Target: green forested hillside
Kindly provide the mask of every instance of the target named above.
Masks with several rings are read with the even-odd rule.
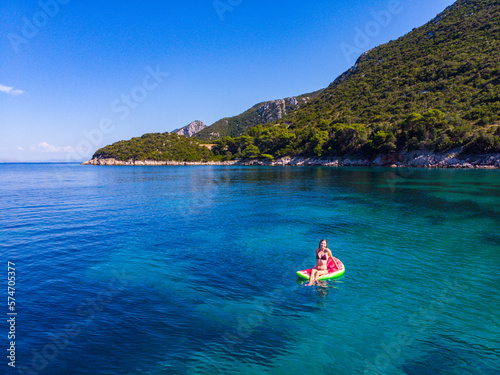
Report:
[[[259,103],[243,113],[237,116],[225,118],[219,120],[210,126],[204,129],[193,136],[195,138],[204,141],[216,140],[225,136],[235,137],[244,133],[250,128],[260,123],[258,118],[256,115],[257,109],[264,103]]]
[[[341,155],[357,153],[372,155],[396,151],[426,149],[440,152],[464,145],[464,151],[474,153],[500,151],[499,133],[500,97],[500,0],[459,0],[427,24],[394,41],[377,47],[363,54],[352,68],[340,76],[318,97],[308,105],[295,111],[276,123],[251,129],[246,137],[223,139],[215,152],[247,156],[260,154],[283,155]]]
[[[104,147],[96,151],[93,158],[114,158],[121,161],[126,161],[130,159],[141,160],[162,160],[167,161],[171,160],[182,161],[191,161],[212,160],[214,157],[213,153],[207,148],[199,145],[199,142],[190,138],[173,133],[150,133],[142,136],[133,138],[127,141],[120,141]]]
[[[212,153],[180,138],[166,144],[167,149],[134,140],[109,146],[97,151],[96,155],[139,157],[163,160],[168,157],[184,159],[187,155],[191,158],[272,158],[282,156],[337,156],[359,154],[370,156],[412,150],[425,150],[441,152],[459,147],[466,153],[500,152],[500,0],[459,0],[431,21],[400,38],[366,52],[361,56],[353,67],[343,74],[311,101],[276,121],[263,125],[255,124],[257,105],[232,122],[221,120],[221,132],[228,135],[217,141]],[[248,129],[245,135],[237,136]]]
[[[220,139],[226,136],[235,137],[243,135],[249,129],[255,125],[268,123],[267,118],[271,117],[278,120],[277,106],[283,106],[284,113],[290,113],[298,108],[302,107],[319,95],[322,90],[319,90],[312,93],[304,94],[294,98],[290,98],[259,103],[246,111],[236,116],[223,118],[194,135],[193,137],[202,141],[212,141]]]

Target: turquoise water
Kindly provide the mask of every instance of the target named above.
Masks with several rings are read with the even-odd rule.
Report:
[[[5,277],[7,260],[16,264],[16,371],[8,367],[6,358],[0,366],[8,373],[45,374],[291,374],[500,374],[500,305],[498,289],[500,270],[500,171],[298,167],[85,167],[74,164],[0,164],[0,235]],[[296,278],[295,271],[315,265],[314,248],[325,237],[331,250],[346,266],[344,277],[310,288]],[[0,340],[5,354],[8,345],[5,333]]]

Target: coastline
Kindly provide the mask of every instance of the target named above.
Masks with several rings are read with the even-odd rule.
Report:
[[[500,169],[500,153],[476,155],[460,155],[460,151],[449,152],[444,154],[420,151],[414,151],[407,153],[400,153],[388,155],[382,155],[372,159],[368,159],[349,157],[335,157],[325,158],[303,157],[282,157],[272,161],[264,159],[240,159],[228,161],[218,161],[196,162],[141,160],[130,159],[126,161],[122,161],[112,158],[94,158],[80,164],[83,165],[106,166],[188,166],[207,165],[230,166],[234,165],[245,166],[324,166],[339,167],[348,166],[381,167],[403,168],[407,167],[414,168],[444,168],[467,169]]]

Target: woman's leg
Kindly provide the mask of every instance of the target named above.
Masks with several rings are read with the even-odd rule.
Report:
[[[314,267],[311,271],[310,277],[309,279],[309,283],[305,285],[313,285],[315,281],[315,276],[317,272],[317,269],[315,268]]]
[[[318,270],[316,274],[316,281],[319,281],[319,277],[324,275],[328,274],[328,270]]]
[[[319,270],[315,269],[312,271],[316,271],[314,273],[314,277],[313,279],[313,275],[311,272],[310,283],[307,285],[312,285],[319,280],[319,277],[328,273],[328,270]]]

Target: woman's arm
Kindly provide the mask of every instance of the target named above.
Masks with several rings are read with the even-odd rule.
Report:
[[[326,250],[328,255],[330,256],[332,260],[334,265],[337,266],[335,259],[332,254],[331,250],[327,248]],[[327,263],[328,265],[328,261],[327,259]]]
[[[329,256],[333,259],[334,259],[333,255],[330,249],[327,248],[326,250]]]
[[[330,249],[327,249],[327,251],[329,255],[332,259],[333,263],[336,268],[339,268],[340,267],[337,261],[338,261],[337,258],[333,257],[333,256]]]

